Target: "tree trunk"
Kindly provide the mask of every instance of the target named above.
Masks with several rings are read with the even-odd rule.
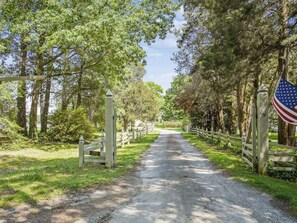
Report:
[[[279,48],[278,57],[278,65],[277,69],[278,77],[283,77],[287,80],[288,72],[288,56],[289,54],[288,47],[280,44]],[[288,21],[288,11],[287,0],[283,0],[279,1],[279,14],[279,18],[281,26],[279,35],[280,41],[280,42],[285,39],[288,35],[287,23]],[[278,143],[281,144],[288,144],[288,124],[285,122],[279,117],[278,120]]]
[[[67,110],[68,105],[67,92],[67,77],[65,74],[63,77],[62,92],[62,103],[61,110],[63,111]]]
[[[44,102],[43,110],[41,114],[41,132],[42,132],[46,133],[47,131],[48,117],[50,101],[50,97],[51,83],[51,78],[48,78],[46,81],[46,88]]]
[[[244,118],[243,97],[243,90],[240,82],[238,82],[236,88],[237,86],[236,91],[237,107],[238,123],[238,125],[240,136],[242,136],[244,132]]]
[[[37,113],[38,101],[40,90],[42,86],[42,81],[39,80],[34,83],[32,94],[32,99],[30,115],[29,135],[30,138],[37,138]]]
[[[18,89],[17,104],[18,111],[17,114],[17,124],[21,127],[22,127],[21,133],[25,135],[27,135],[26,109],[26,81],[19,81],[17,91]],[[20,76],[26,76],[26,72],[27,54],[27,45],[24,41],[24,37],[22,35],[21,39],[21,43],[20,47],[21,53],[20,74]]]
[[[43,84],[43,80],[36,80],[33,86],[32,97],[31,109],[30,114],[29,136],[31,138],[37,138],[37,116],[38,100],[40,92],[41,89]],[[42,75],[43,73],[43,56],[41,52],[37,52],[36,59],[37,63],[36,66],[35,75]],[[39,45],[40,47],[43,45],[44,41],[45,40],[43,35],[41,35],[39,41]]]
[[[123,117],[123,121],[124,127],[123,125],[124,131],[127,131],[128,130],[128,126],[129,122],[128,119],[124,118]]]
[[[82,84],[82,69],[81,72],[79,74],[78,80],[77,95],[77,107],[80,107],[81,106],[82,98],[81,90]]]
[[[219,130],[222,130],[223,132],[225,131],[225,127],[224,116],[222,103],[220,99],[219,100],[219,96],[216,104],[217,116]]]

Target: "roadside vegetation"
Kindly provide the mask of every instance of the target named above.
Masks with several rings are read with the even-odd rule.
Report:
[[[157,137],[159,133],[155,132],[140,139],[123,148],[118,148],[117,164],[115,168],[111,169],[107,169],[103,167],[87,164],[85,168],[78,168],[78,144],[56,144],[26,143],[23,148],[17,151],[0,151],[0,207],[9,207],[29,203],[34,204],[40,200],[52,198],[68,192],[72,192],[92,186],[100,184],[108,184],[114,182],[115,179],[125,174],[132,169],[135,164],[140,161],[141,155],[148,149],[150,145]]]
[[[250,167],[246,164],[238,154],[238,149],[233,149],[217,144],[212,144],[196,136],[189,133],[183,133],[183,136],[191,143],[200,150],[204,152],[208,159],[221,169],[225,170],[229,173],[231,178],[258,188],[265,192],[269,193],[274,197],[286,203],[291,211],[297,216],[297,194],[296,190],[297,186],[297,183],[283,180],[267,176],[259,175],[253,172]]]

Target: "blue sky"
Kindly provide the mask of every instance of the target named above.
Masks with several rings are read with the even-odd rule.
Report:
[[[170,86],[170,84],[173,79],[173,77],[177,75],[175,71],[176,64],[171,60],[174,52],[178,51],[176,40],[176,37],[170,32],[164,40],[156,39],[155,43],[148,45],[141,45],[147,53],[147,57],[145,58],[147,62],[146,69],[146,74],[144,77],[144,81],[152,81],[162,86],[165,92]],[[183,15],[183,9],[176,12],[176,16],[174,20],[174,24],[176,28],[180,28],[185,21]]]

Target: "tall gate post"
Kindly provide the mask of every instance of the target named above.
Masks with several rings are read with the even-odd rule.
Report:
[[[114,165],[116,165],[117,153],[117,130],[116,126],[117,120],[117,111],[115,108],[113,111],[113,141],[114,157]]]
[[[106,161],[105,166],[109,168],[111,168],[114,164],[114,140],[113,142],[114,134],[114,126],[113,117],[114,113],[113,109],[113,99],[112,94],[110,90],[108,90],[106,94],[105,111],[105,121],[106,141]]]
[[[268,91],[266,87],[262,84],[258,90],[257,99],[257,126],[258,132],[257,130],[258,152],[258,173],[262,175],[266,174],[267,163],[267,159],[269,147],[268,140]]]

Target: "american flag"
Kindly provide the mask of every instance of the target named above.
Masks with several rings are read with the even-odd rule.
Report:
[[[276,111],[281,118],[286,122],[293,125],[297,125],[297,86],[294,85],[286,80],[282,77],[279,82],[276,91],[274,95],[273,104]]]

